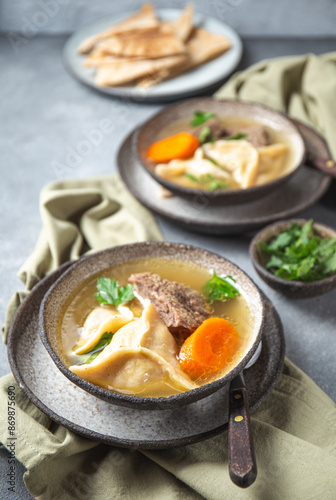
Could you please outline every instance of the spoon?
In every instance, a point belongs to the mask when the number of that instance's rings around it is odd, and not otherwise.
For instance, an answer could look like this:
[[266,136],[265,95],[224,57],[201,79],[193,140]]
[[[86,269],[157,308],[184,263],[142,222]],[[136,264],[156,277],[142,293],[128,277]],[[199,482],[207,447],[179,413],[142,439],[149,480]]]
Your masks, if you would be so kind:
[[[231,381],[229,389],[229,411],[228,434],[228,454],[229,474],[233,483],[242,488],[248,487],[255,481],[257,474],[257,468],[251,431],[248,396],[244,381],[243,371]],[[259,357],[261,350],[261,341],[259,346],[251,359],[244,369],[251,367]]]

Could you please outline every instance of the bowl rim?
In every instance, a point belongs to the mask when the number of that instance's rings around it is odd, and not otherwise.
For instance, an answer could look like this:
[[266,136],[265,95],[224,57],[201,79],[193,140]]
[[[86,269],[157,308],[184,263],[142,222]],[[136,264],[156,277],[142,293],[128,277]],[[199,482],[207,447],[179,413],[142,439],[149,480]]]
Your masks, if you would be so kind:
[[[294,223],[298,223],[300,225],[307,223],[310,219],[297,218],[295,219],[281,220],[268,225],[262,229],[254,236],[249,245],[249,254],[252,262],[255,268],[259,273],[261,277],[265,276],[271,281],[282,286],[286,285],[292,288],[316,288],[324,286],[326,284],[336,282],[336,272],[330,276],[322,279],[308,282],[297,280],[289,280],[276,276],[265,268],[260,262],[257,255],[258,244],[262,236],[270,230],[282,227],[284,230],[289,227]],[[325,224],[314,221],[313,222],[313,227],[320,228],[329,232],[334,233],[334,238],[336,238],[336,230]],[[276,233],[280,235],[280,232]]]
[[[146,170],[158,183],[174,193],[182,197],[205,196],[211,200],[219,200],[233,197],[239,193],[239,196],[246,194],[246,197],[261,194],[266,190],[266,194],[289,179],[293,175],[304,165],[307,156],[307,152],[304,140],[297,126],[286,113],[274,109],[262,104],[253,101],[237,99],[222,99],[206,96],[183,100],[165,107],[157,112],[139,126],[135,131],[132,142],[133,155]],[[254,108],[268,112],[275,116],[282,117],[294,131],[301,145],[302,152],[296,165],[297,166],[285,175],[259,186],[254,186],[244,189],[234,189],[219,191],[207,191],[200,189],[181,186],[159,176],[143,161],[139,151],[139,143],[141,139],[140,134],[158,118],[162,116],[169,110],[183,106],[186,102],[193,103],[208,101],[220,103],[241,103],[252,109]]]
[[[45,348],[60,371],[76,385],[97,397],[113,404],[141,409],[168,409],[187,404],[202,399],[215,392],[232,380],[237,374],[241,372],[252,357],[259,344],[266,326],[265,303],[263,295],[250,276],[238,266],[228,259],[214,252],[196,246],[160,241],[158,242],[144,242],[134,243],[108,248],[80,258],[71,265],[56,281],[50,288],[41,302],[39,313],[39,334]],[[145,250],[149,246],[153,246],[165,248],[173,248],[190,251],[198,251],[222,259],[235,267],[251,284],[261,306],[260,311],[260,326],[253,342],[240,361],[229,372],[219,379],[199,387],[166,397],[144,397],[132,395],[128,395],[114,391],[110,391],[85,380],[72,372],[66,367],[54,350],[49,340],[45,322],[46,309],[51,296],[61,282],[87,262],[112,251],[120,252],[126,247],[138,248],[142,246]],[[199,397],[195,398],[196,393]]]

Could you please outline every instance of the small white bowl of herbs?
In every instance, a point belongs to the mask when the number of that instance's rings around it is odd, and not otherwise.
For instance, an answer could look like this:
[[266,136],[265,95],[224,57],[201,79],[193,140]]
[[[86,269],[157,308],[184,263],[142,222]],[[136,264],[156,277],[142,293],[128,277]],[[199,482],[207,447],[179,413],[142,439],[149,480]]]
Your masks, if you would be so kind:
[[312,220],[297,219],[278,222],[268,226],[255,235],[250,245],[250,256],[254,266],[260,277],[271,287],[293,298],[306,298],[318,296],[328,292],[336,287],[336,230]]

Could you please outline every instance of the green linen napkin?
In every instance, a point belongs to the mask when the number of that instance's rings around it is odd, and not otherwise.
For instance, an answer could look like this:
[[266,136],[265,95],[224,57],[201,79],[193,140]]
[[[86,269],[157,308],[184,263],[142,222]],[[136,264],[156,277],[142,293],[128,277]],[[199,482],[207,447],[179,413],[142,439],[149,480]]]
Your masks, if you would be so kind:
[[71,180],[55,182],[47,186],[41,191],[40,200],[40,210],[43,226],[35,248],[32,254],[19,270],[18,275],[25,285],[25,289],[16,293],[10,300],[2,333],[4,341],[6,341],[9,326],[15,312],[22,301],[37,282],[46,275],[55,270],[66,261],[76,259],[85,253],[119,245],[150,240],[162,240],[162,235],[156,224],[153,216],[125,188],[117,175],[99,177],[83,180]]
[[[276,387],[259,409],[252,414],[252,427],[258,467],[258,476],[254,484],[246,490],[242,490],[231,483],[228,473],[227,432],[202,442],[187,446],[158,451],[129,450],[101,444],[79,437],[63,427],[54,423],[30,402],[14,382],[12,375],[4,376],[0,382],[0,401],[7,401],[7,387],[14,384],[16,388],[16,456],[27,468],[24,478],[27,487],[35,498],[46,500],[149,500],[184,500],[205,498],[211,500],[238,499],[269,500],[304,500],[313,499],[334,500],[336,489],[336,410],[333,401],[313,382],[287,359],[285,367]],[[0,407],[0,437],[6,447],[8,434],[7,407],[3,403]]]
[[235,98],[248,101],[255,101],[280,111],[285,112],[314,128],[324,136],[328,143],[333,156],[336,157],[336,138],[335,134],[336,124],[336,51],[319,56],[312,54],[279,58],[262,61],[241,72],[236,74],[214,95],[218,98]]
[[[205,441],[189,446],[160,451],[128,450],[100,444],[77,436],[51,420],[33,405],[17,386],[11,374],[0,379],[0,399],[7,402],[7,387],[16,385],[16,415],[17,429],[16,456],[27,468],[24,479],[31,494],[37,499],[91,499],[95,500],[120,499],[207,499],[304,500],[318,498],[334,500],[336,492],[336,406],[326,394],[308,377],[287,359],[283,372],[273,392],[252,416],[252,427],[258,465],[258,478],[248,490],[241,490],[230,482],[227,466],[227,432]],[[12,316],[22,299],[41,278],[66,260],[76,258],[85,252],[128,242],[162,238],[152,216],[131,197],[117,176],[106,176],[101,178],[58,182],[46,187],[41,194],[41,212],[43,228],[35,250],[18,274],[26,285],[26,291],[17,294],[10,302],[4,336]],[[293,102],[302,102],[301,108],[297,103],[295,110],[305,111],[304,116],[297,111],[295,116],[322,130],[329,139],[329,144],[335,152],[336,142],[331,142],[329,123],[335,123],[335,109],[329,105],[322,106],[325,75],[336,84],[335,54],[318,58],[312,56],[288,58],[261,63],[236,76],[218,93],[216,97],[239,97],[249,100],[258,100],[284,111]],[[3,403],[0,407],[0,440],[6,447],[8,434],[7,405]],[[320,121],[321,108],[324,112],[324,122]],[[315,75],[311,65],[320,71]],[[273,96],[276,91],[281,97]]]

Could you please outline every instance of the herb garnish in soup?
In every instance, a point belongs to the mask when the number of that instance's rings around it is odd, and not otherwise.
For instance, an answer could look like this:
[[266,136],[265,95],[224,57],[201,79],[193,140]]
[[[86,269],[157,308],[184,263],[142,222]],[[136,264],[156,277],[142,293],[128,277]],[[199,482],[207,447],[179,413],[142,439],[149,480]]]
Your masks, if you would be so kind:
[[198,387],[223,376],[237,364],[245,353],[250,342],[254,324],[254,318],[243,296],[239,291],[239,285],[232,276],[220,276],[189,262],[155,258],[136,260],[104,270],[103,274],[90,278],[78,292],[69,300],[60,317],[59,339],[70,370],[84,379],[106,389],[132,395],[155,397],[172,395]]
[[257,121],[246,117],[227,117],[223,120],[212,112],[196,111],[191,121],[176,123],[162,131],[160,140],[152,144],[148,149],[146,154],[157,175],[176,184],[186,187],[208,191],[240,189],[245,189],[267,183],[288,173],[293,153],[292,146],[286,134],[278,130],[272,129]]

